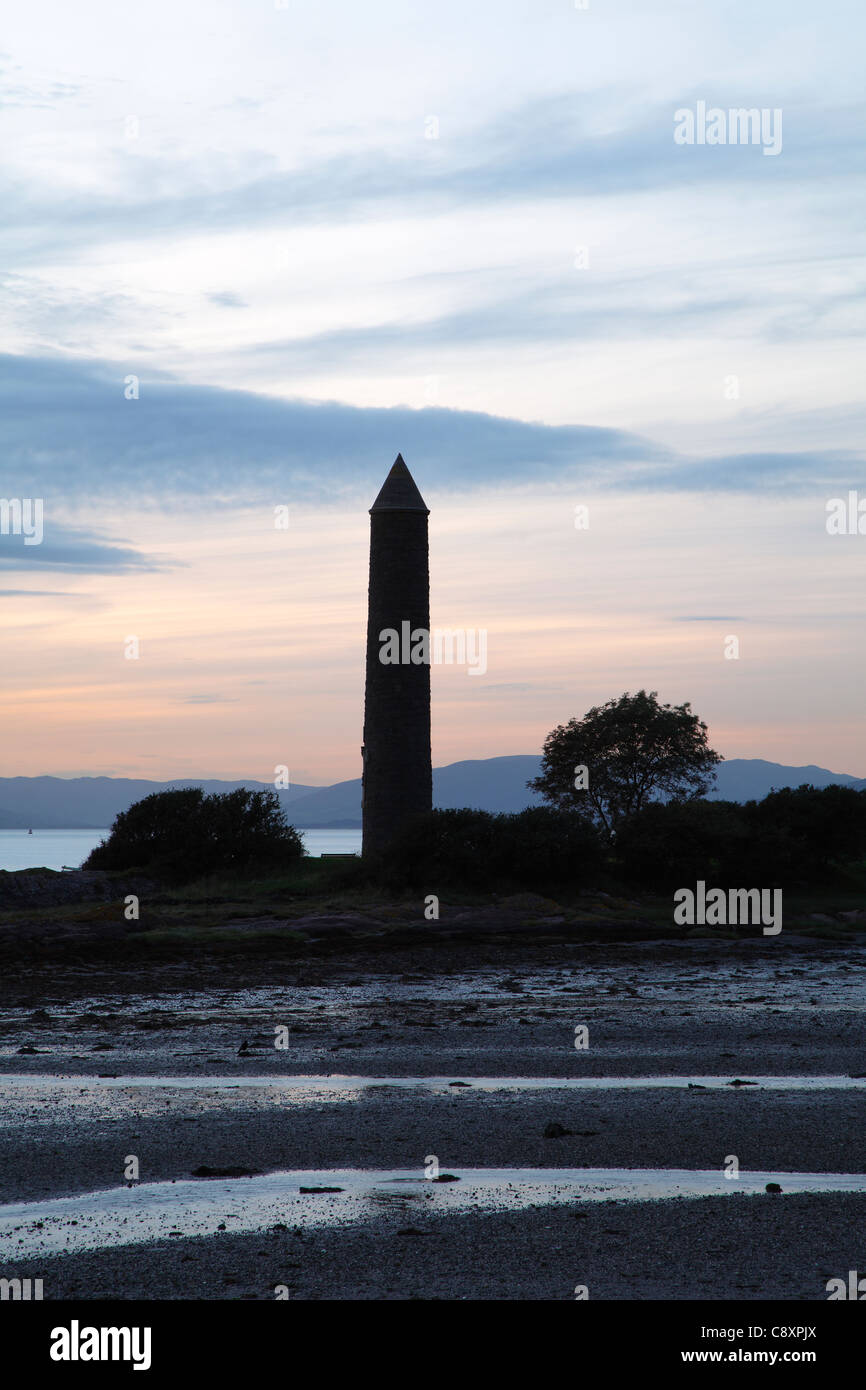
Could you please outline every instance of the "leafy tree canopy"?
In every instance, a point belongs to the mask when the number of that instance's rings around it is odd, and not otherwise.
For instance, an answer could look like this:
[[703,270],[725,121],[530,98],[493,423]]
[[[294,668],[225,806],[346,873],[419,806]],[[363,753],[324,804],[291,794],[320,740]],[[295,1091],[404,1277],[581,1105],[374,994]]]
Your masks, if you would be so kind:
[[659,704],[656,692],[639,691],[633,695],[626,693],[551,731],[544,743],[541,774],[527,784],[550,804],[562,809],[579,809],[612,840],[619,826],[639,812],[649,800],[692,800],[705,795],[714,779],[714,768],[723,758],[707,745],[707,726],[692,711],[689,703],[676,706]]

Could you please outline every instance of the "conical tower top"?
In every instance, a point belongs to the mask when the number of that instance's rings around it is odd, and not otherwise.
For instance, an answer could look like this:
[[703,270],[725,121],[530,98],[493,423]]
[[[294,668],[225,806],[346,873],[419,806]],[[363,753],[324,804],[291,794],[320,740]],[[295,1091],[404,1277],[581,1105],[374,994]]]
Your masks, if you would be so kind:
[[369,512],[388,511],[429,512],[402,455],[398,453],[397,457],[380,491]]

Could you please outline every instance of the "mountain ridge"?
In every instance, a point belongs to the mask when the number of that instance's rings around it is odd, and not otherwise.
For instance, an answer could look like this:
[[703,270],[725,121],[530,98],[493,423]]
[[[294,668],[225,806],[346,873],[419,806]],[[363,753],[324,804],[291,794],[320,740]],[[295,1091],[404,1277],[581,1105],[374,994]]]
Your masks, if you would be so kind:
[[[164,781],[105,777],[62,778],[43,776],[0,778],[0,829],[101,829],[110,826],[116,815],[146,795],[168,789],[200,785],[206,792],[223,792],[245,787],[255,790],[272,789],[272,784],[258,781],[183,778]],[[490,811],[518,811],[527,806],[541,804],[541,798],[526,788],[526,782],[539,773],[539,755],[504,755],[496,758],[463,760],[433,770],[434,803],[438,808],[467,807]],[[760,759],[729,759],[720,765],[711,798],[739,801],[761,798],[774,788],[798,786],[807,781],[817,786],[838,785],[866,788],[866,779],[830,771],[813,764],[792,767]],[[361,823],[361,781],[358,777],[326,786],[296,784],[276,792],[289,820],[302,829],[359,828]]]

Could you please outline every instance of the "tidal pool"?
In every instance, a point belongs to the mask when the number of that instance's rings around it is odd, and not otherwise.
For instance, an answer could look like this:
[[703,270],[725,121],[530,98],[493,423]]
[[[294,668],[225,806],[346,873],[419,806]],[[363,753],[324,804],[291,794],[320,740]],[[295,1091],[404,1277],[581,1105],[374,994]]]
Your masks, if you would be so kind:
[[821,1076],[705,1075],[662,1075],[595,1077],[565,1077],[463,1076],[457,1072],[449,1075],[416,1077],[412,1076],[384,1077],[341,1074],[232,1076],[216,1075],[169,1076],[103,1075],[0,1074],[0,1097],[7,1088],[11,1094],[32,1089],[37,1094],[44,1091],[77,1092],[164,1088],[182,1091],[224,1089],[236,1090],[265,1088],[279,1092],[310,1092],[337,1097],[371,1089],[417,1089],[429,1091],[570,1090],[593,1090],[679,1088],[722,1089],[757,1088],[780,1090],[866,1089],[866,1076],[838,1075]]
[[[635,1169],[455,1168],[456,1181],[440,1183],[429,1180],[417,1169],[374,1170],[338,1169],[284,1171],[249,1178],[189,1179],[109,1189],[71,1197],[0,1206],[0,1262],[11,1267],[14,1260],[134,1244],[155,1240],[260,1231],[279,1226],[291,1229],[368,1222],[391,1212],[410,1222],[469,1211],[517,1210],[544,1205],[556,1206],[583,1201],[637,1201],[759,1194],[765,1201],[778,1201],[792,1193],[866,1192],[866,1174],[742,1172],[733,1180],[720,1171]],[[767,1182],[781,1186],[781,1196],[765,1193]],[[339,1192],[301,1192],[301,1188],[342,1188]]]

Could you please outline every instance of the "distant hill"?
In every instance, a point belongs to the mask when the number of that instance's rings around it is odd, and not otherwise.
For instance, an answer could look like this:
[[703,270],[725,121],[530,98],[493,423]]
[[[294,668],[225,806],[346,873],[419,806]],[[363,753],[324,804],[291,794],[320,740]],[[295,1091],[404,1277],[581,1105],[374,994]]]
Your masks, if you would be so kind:
[[[120,811],[153,792],[180,787],[201,786],[208,792],[223,792],[244,786],[254,789],[271,788],[264,782],[181,779],[167,782],[102,777],[94,778],[0,778],[0,828],[99,828],[109,826]],[[526,789],[526,782],[538,773],[541,759],[536,755],[515,755],[481,760],[464,760],[434,770],[434,804],[439,808],[468,807],[495,812],[516,812],[541,800]],[[792,767],[757,759],[732,759],[720,765],[713,798],[740,801],[759,799],[775,788],[795,787],[807,782],[819,787],[838,784],[866,789],[866,780],[811,765]],[[298,784],[278,793],[290,821],[300,828],[355,828],[361,825],[361,781],[353,778],[324,788]]]
[[[85,828],[90,829],[110,826],[117,814],[148,795],[167,789],[200,786],[207,792],[225,792],[246,786],[255,789],[272,788],[272,784],[253,781],[233,781],[182,779],[161,782],[148,780],[102,777],[69,779],[44,776],[40,777],[0,778],[0,828]],[[285,808],[317,788],[299,784],[278,793]]]
[[[541,798],[527,789],[526,782],[539,774],[540,758],[536,755],[516,755],[482,760],[465,760],[434,770],[434,805],[439,808],[468,807],[495,812],[517,812],[528,806],[541,803]],[[807,782],[819,787],[834,784],[866,787],[866,779],[858,779],[814,766],[790,767],[762,760],[733,759],[720,765],[713,799],[744,801],[761,798],[774,788],[795,787]],[[356,779],[317,790],[301,798],[293,805],[291,815],[297,825],[312,828],[341,825],[360,825],[361,782]]]
[[[491,811],[518,811],[531,804],[540,804],[541,799],[526,789],[526,780],[537,775],[540,759],[533,755],[516,755],[483,760],[464,760],[433,771],[434,805],[440,808],[470,807]],[[298,826],[313,828],[360,826],[361,822],[361,780],[354,779],[315,790],[300,798],[292,807],[291,817]]]
[[713,798],[744,802],[751,799],[761,799],[772,790],[787,787],[797,787],[807,782],[819,788],[831,785],[844,785],[860,789],[866,788],[866,780],[843,774],[837,774],[815,765],[787,766],[759,759],[730,759],[717,768],[717,785]]

